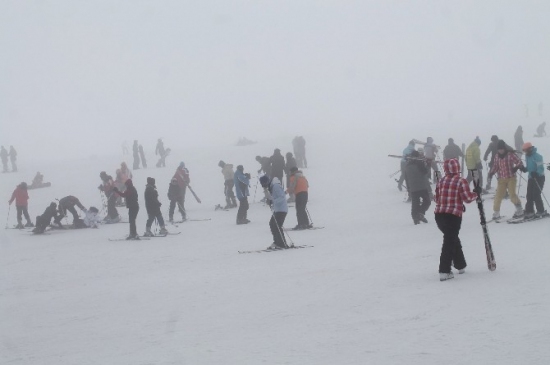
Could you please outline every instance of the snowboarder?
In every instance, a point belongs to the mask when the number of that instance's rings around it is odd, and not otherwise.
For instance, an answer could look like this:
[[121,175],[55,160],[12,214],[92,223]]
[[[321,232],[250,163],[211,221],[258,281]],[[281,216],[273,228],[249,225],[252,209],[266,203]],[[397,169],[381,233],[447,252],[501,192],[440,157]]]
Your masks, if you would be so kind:
[[155,154],[159,156],[159,160],[156,165],[156,167],[164,167],[166,166],[165,161],[166,157],[170,154],[171,150],[170,148],[165,149],[163,141],[159,138],[156,146],[155,153]]
[[124,192],[117,191],[119,190],[114,187],[113,192],[125,198],[126,202],[126,206],[128,210],[130,229],[129,236],[126,238],[130,240],[135,240],[139,239],[139,235],[137,234],[136,221],[137,216],[139,211],[138,194],[136,188],[134,187],[132,179],[128,179],[125,183],[126,189]]
[[448,145],[444,148],[443,154],[444,160],[456,158],[457,159],[464,156],[460,147],[454,143],[454,139],[449,137],[448,141]]
[[[290,184],[291,169],[294,167],[298,167],[296,161],[291,152],[287,152],[285,156],[286,156],[286,162],[284,171],[286,176],[286,186],[289,186]],[[294,202],[295,198],[294,194],[289,193],[289,197],[287,201],[288,202]]]
[[181,213],[182,210],[182,219],[186,221],[185,199],[187,187],[189,186],[190,182],[190,177],[189,170],[185,167],[185,163],[182,161],[177,168],[173,177],[177,180],[178,185],[180,188],[180,192],[179,197],[177,203]]
[[400,167],[401,173],[400,177],[398,181],[398,187],[399,191],[402,191],[403,183],[407,181],[406,180],[405,168],[407,164],[407,158],[414,150],[415,152],[415,141],[411,140],[408,145],[403,151],[403,157],[400,161]]
[[138,148],[140,157],[141,159],[141,163],[143,168],[147,168],[147,164],[143,148],[144,147],[140,144]]
[[426,158],[426,162],[428,170],[428,177],[432,176],[432,168],[433,170],[433,181],[436,181],[439,175],[439,172],[437,164],[435,160],[438,153],[438,146],[435,145],[432,137],[428,137],[423,149],[425,158]]
[[[474,192],[470,191],[469,185],[466,179],[460,177],[460,165],[458,159],[449,159],[444,162],[444,168],[445,176],[438,181],[436,188],[436,197],[435,220],[439,229],[443,234],[443,243],[440,256],[439,271],[440,281],[443,281],[454,278],[454,274],[451,270],[451,263],[458,270],[460,274],[465,273],[466,263],[459,236],[464,208],[464,203],[470,203],[476,200],[477,196]],[[481,189],[478,185],[477,189]]]
[[76,226],[79,224],[80,218],[78,213],[75,208],[75,205],[84,212],[88,211],[87,210],[76,197],[69,195],[59,200],[58,210],[60,216],[59,220],[66,217],[68,211],[72,214],[73,218],[73,225]]
[[[483,186],[483,166],[481,162],[480,148],[481,142],[480,137],[476,136],[475,140],[470,144],[466,150],[465,161],[466,166],[468,170],[467,180],[469,184],[473,179],[472,175],[471,170],[476,170],[479,177],[479,186]],[[482,192],[487,194],[487,189]]]
[[152,222],[156,219],[161,228],[159,234],[161,235],[165,235],[169,232],[166,229],[160,207],[162,205],[158,199],[158,193],[156,189],[155,182],[155,178],[147,177],[147,183],[144,195],[145,199],[146,210],[148,215],[148,219],[146,223],[146,230],[143,236],[149,237],[153,236],[151,230]]
[[270,178],[277,177],[281,183],[283,181],[283,177],[285,166],[285,160],[281,153],[280,148],[279,150],[278,148],[274,150],[274,154],[270,157],[270,167],[271,173]]
[[260,178],[261,187],[262,185],[266,199],[270,204],[272,211],[272,215],[269,222],[270,229],[273,237],[273,244],[267,248],[270,249],[281,249],[288,248],[284,234],[283,226],[288,210],[285,194],[278,178],[275,177],[270,180],[268,176],[265,175]]
[[521,153],[523,145],[524,145],[523,134],[523,130],[521,124],[517,129],[514,135],[514,140],[515,150],[517,153],[519,158],[520,157],[522,153]]
[[250,173],[244,173],[244,168],[242,165],[238,165],[236,171],[234,175],[234,182],[236,193],[237,198],[240,204],[237,214],[236,225],[247,224],[251,221],[247,219],[247,212],[249,208],[248,198],[249,194]]
[[183,201],[182,190],[178,183],[177,178],[173,177],[170,183],[167,195],[170,202],[169,209],[169,222],[173,224],[174,220],[173,217],[176,205],[177,205],[182,217],[182,221],[186,221],[186,214],[181,202]]
[[256,161],[260,163],[261,166],[259,170],[257,171],[259,175],[262,171],[265,175],[271,176],[271,166],[270,159],[271,158],[267,157],[256,156]]
[[411,198],[411,216],[415,225],[419,224],[421,222],[428,223],[425,214],[431,204],[430,192],[431,188],[428,178],[428,171],[425,160],[420,159],[420,153],[414,149],[410,155],[411,159],[409,159],[405,167],[405,172],[407,179],[407,186],[409,194]]
[[54,223],[58,225],[59,228],[64,228],[61,224],[61,218],[58,214],[57,208],[57,204],[53,201],[46,209],[42,215],[37,216],[36,221],[36,226],[33,230],[34,233],[43,233],[50,224],[53,217],[54,219]]
[[298,230],[302,230],[307,229],[312,227],[309,221],[308,212],[307,214],[306,208],[308,200],[308,192],[309,184],[307,178],[304,176],[302,171],[295,166],[290,169],[291,173],[290,179],[287,191],[289,194],[293,194],[295,197],[295,206],[298,225],[293,229]]
[[38,187],[42,186],[43,182],[43,175],[39,172],[38,171],[33,179],[31,186],[34,187]]
[[294,153],[295,157],[296,157],[297,167],[302,168],[307,168],[306,150],[305,148],[306,142],[303,136],[296,136],[292,141]]
[[218,166],[222,168],[222,173],[224,177],[224,192],[226,203],[224,209],[228,209],[237,207],[237,203],[233,189],[234,187],[234,172],[232,164],[226,164],[224,161],[220,160]]
[[545,130],[546,122],[544,122],[538,126],[536,130],[537,134],[536,133],[535,137],[543,137],[547,135]]
[[139,156],[139,152],[138,141],[136,140],[134,140],[133,145],[133,169],[135,170],[139,169],[139,165],[140,161]]
[[0,153],[0,157],[2,162],[3,168],[3,173],[9,172],[8,169],[8,160],[9,154],[5,147],[3,146],[1,146]]
[[17,159],[17,153],[13,146],[10,146],[10,153],[9,151],[10,160],[12,167],[12,172],[17,172],[17,167],[16,163]]
[[[528,172],[528,180],[525,210],[525,219],[530,219],[536,216],[536,218],[541,218],[548,214],[544,208],[544,205],[541,196],[545,181],[544,166],[543,157],[537,152],[537,148],[528,142],[521,147],[526,156],[526,167],[520,168],[524,172]],[[537,213],[534,213],[534,206],[536,207]]]
[[120,221],[120,217],[116,208],[116,203],[117,197],[114,193],[115,183],[110,175],[109,175],[104,171],[100,172],[100,176],[102,183],[98,188],[105,196],[107,200],[107,215],[104,220],[107,223],[116,223]]
[[516,175],[517,170],[524,167],[522,162],[513,151],[508,150],[506,143],[502,140],[499,140],[497,144],[497,153],[493,160],[493,166],[489,172],[488,180],[490,180],[493,174],[497,174],[498,183],[493,206],[493,219],[501,219],[500,212],[501,203],[507,191],[511,201],[516,206],[516,211],[513,217],[518,218],[524,214],[521,202],[516,193],[517,178]]
[[[34,227],[30,218],[28,211],[28,201],[29,197],[27,189],[27,182],[21,182],[16,188],[13,192],[11,198],[8,202],[10,206],[15,199],[15,203],[17,212],[17,224],[16,228],[21,229],[25,227]],[[27,223],[23,227],[22,220],[22,214],[25,218]]]

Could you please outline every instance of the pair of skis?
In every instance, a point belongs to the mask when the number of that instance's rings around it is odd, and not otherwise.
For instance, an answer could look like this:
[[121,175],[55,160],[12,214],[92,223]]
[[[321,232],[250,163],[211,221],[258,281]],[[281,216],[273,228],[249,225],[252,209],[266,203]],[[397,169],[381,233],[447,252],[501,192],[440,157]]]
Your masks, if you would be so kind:
[[[488,269],[491,271],[496,271],[496,263],[491,243],[487,226],[487,223],[484,211],[483,202],[481,194],[482,193],[476,192],[477,196],[476,201],[478,208],[480,216],[480,225],[481,223],[483,233],[487,260]],[[473,179],[475,190],[479,191],[482,188],[479,184],[479,174],[478,170],[470,170],[473,177]]]
[[287,248],[277,248],[273,249],[269,248],[260,250],[242,251],[238,251],[239,254],[256,253],[261,253],[272,252],[283,251],[291,249],[298,249],[314,247],[315,246],[307,245],[299,245],[297,246],[291,246]]

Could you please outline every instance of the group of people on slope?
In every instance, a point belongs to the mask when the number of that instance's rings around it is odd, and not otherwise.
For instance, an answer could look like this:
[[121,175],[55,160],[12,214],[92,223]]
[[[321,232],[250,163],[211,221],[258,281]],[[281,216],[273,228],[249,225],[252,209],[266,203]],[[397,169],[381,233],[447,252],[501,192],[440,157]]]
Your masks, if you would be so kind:
[[[133,156],[133,169],[136,170],[140,168],[140,161],[143,168],[147,168],[147,163],[143,147],[137,140],[134,140],[132,148]],[[159,138],[156,145],[155,149],[155,153],[159,158],[156,167],[166,167],[166,158],[170,153],[172,149],[164,147],[164,142]],[[126,141],[123,145],[123,154],[127,154]]]

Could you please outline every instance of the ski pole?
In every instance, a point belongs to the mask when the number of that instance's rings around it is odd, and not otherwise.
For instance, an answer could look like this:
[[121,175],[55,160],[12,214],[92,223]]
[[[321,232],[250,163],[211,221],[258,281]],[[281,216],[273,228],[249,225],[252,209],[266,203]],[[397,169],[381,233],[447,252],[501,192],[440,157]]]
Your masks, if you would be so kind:
[[395,176],[402,171],[401,170],[400,168],[399,170],[398,170],[395,172],[389,175],[390,179],[391,178]]
[[309,222],[310,220],[310,225],[313,226],[313,222],[310,214],[308,208],[307,210],[307,206],[305,209],[308,216]]
[[[274,221],[275,225],[276,225],[281,238],[283,238],[283,243],[285,244],[286,248],[293,247],[294,247],[294,243],[287,231],[282,230],[282,227],[280,227],[277,221],[275,215],[275,213],[272,209],[272,218]],[[291,244],[290,247],[284,240],[284,233],[282,232],[285,232]]]
[[520,178],[517,191],[517,194],[519,197],[521,185],[522,180],[524,179],[521,172],[519,174]]
[[253,203],[255,203],[255,201],[257,190],[259,179],[260,178],[257,178],[257,182],[255,188]]
[[9,204],[8,213],[6,223],[5,229],[8,229],[8,225],[9,217],[11,209],[11,204]]
[[546,202],[548,207],[550,207],[550,203],[549,205],[547,198],[546,200],[546,196],[545,196],[539,183],[537,180],[538,179],[534,179],[540,191],[542,196]]

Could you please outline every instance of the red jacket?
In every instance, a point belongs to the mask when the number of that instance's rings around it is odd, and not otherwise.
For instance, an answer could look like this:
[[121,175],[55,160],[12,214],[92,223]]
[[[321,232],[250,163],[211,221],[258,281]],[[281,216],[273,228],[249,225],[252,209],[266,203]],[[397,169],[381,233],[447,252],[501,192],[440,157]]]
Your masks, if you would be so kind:
[[189,172],[187,168],[182,168],[184,169],[177,168],[177,169],[173,177],[174,178],[176,179],[178,184],[182,189],[189,185],[190,181]]
[[17,186],[17,187],[14,191],[10,200],[9,199],[9,204],[11,204],[15,199],[16,205],[17,206],[27,206],[29,197],[28,195],[28,191],[20,186]]
[[449,213],[461,217],[463,212],[463,204],[472,202],[478,198],[476,194],[470,191],[469,185],[466,179],[460,177],[460,166],[457,159],[449,159],[444,162],[445,175],[438,183],[436,189],[436,204],[435,213]]

